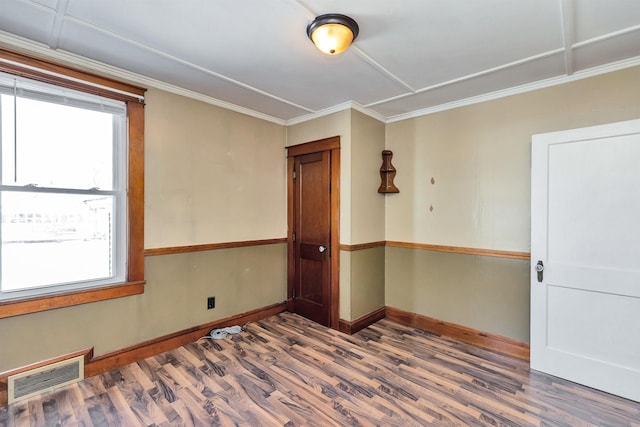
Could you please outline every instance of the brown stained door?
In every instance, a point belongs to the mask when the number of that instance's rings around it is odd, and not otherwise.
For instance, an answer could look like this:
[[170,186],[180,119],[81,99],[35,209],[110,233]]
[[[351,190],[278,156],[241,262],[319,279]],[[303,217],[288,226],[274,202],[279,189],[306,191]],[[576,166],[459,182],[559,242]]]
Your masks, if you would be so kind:
[[293,311],[322,325],[329,326],[331,305],[330,296],[330,252],[331,214],[330,181],[330,151],[320,152],[296,156],[294,163],[294,189],[293,193],[294,215],[294,258],[295,268],[293,290]]

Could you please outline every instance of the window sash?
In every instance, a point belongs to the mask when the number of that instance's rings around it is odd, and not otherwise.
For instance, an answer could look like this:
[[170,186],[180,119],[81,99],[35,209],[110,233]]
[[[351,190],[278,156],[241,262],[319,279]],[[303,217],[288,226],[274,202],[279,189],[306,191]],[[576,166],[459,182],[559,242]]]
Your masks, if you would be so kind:
[[[100,111],[111,116],[111,128],[112,136],[110,144],[112,155],[110,173],[111,178],[108,183],[102,182],[102,189],[126,189],[126,165],[128,152],[126,126],[127,128],[126,105],[124,103],[125,113],[119,112],[115,113]],[[17,156],[21,148],[20,141],[16,140],[16,132],[22,130],[17,125],[25,116],[24,110],[17,108],[14,101],[14,107],[9,110],[8,117],[13,111],[13,141],[2,140],[4,132],[0,133],[0,142],[2,146],[0,153],[0,161],[5,153],[4,145],[13,145],[8,155]],[[36,177],[26,178],[19,173],[18,163],[14,157],[13,168],[9,167],[7,171],[0,171],[0,185],[31,185],[42,186],[43,182],[38,182]],[[85,185],[80,185],[80,179],[75,186],[73,181],[66,184],[58,180],[52,187],[73,189],[94,188],[93,184],[89,184],[85,181]],[[4,103],[0,103],[0,118],[5,114],[3,111]],[[37,100],[50,105],[51,99]],[[20,164],[28,163],[28,160],[21,160]],[[3,95],[11,99],[14,95]],[[16,122],[18,115],[22,119]],[[53,103],[61,106],[62,103]],[[64,107],[70,106],[67,102]],[[2,163],[0,169],[6,164]],[[80,108],[75,104],[73,107]],[[57,134],[59,136],[69,136]],[[18,179],[20,175],[23,179]]]
[[[25,216],[3,211],[5,218],[3,242],[0,249],[11,248],[11,252],[2,255],[2,289],[0,300],[6,300],[65,291],[110,285],[124,281],[126,270],[126,255],[118,240],[119,228],[118,219],[123,215],[117,214],[119,194],[79,192],[72,193],[41,191],[13,191],[18,196],[40,195],[49,199],[43,208]],[[56,209],[67,203],[86,203],[90,200],[97,209],[83,206],[83,211],[74,211],[72,217],[67,217],[68,212]],[[0,192],[0,201],[6,201],[11,191]],[[23,256],[25,251],[30,254],[34,258]],[[77,221],[82,217],[86,221]]]

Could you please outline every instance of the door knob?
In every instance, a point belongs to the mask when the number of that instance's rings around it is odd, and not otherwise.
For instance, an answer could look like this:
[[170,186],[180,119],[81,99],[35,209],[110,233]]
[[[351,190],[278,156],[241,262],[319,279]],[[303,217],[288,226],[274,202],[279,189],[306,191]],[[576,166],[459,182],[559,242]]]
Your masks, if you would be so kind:
[[322,245],[321,244],[318,248],[318,250],[320,253],[324,253],[326,251],[326,247]]
[[537,273],[537,278],[538,282],[542,282],[543,281],[543,277],[544,265],[542,261],[540,259],[535,266],[535,270]]

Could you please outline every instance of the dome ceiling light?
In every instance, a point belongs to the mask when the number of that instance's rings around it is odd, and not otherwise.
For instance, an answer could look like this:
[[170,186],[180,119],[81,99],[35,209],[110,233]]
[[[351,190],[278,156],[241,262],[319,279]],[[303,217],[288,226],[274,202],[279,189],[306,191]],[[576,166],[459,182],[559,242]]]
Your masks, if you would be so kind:
[[324,14],[315,18],[307,27],[307,34],[319,50],[327,54],[332,55],[338,54],[346,50],[357,36],[359,32],[359,26],[355,20],[347,16],[340,14]]

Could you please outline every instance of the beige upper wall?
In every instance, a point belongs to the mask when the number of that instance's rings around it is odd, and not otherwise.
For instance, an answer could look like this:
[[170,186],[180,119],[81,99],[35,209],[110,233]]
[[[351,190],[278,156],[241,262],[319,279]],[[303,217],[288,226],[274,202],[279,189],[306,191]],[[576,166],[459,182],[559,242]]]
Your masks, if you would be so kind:
[[385,124],[357,111],[352,110],[352,124],[351,173],[351,243],[354,244],[381,241],[385,239],[385,195],[377,192],[380,185],[380,168],[382,161],[381,153],[385,148]]
[[350,219],[351,205],[351,110],[346,110],[287,127],[286,132],[286,147],[293,146],[335,136],[340,136],[341,149],[340,154],[340,243],[351,243],[351,223]]
[[317,118],[312,120],[289,126],[286,129],[286,147],[293,146],[335,136],[340,136],[342,145],[350,143],[351,131],[351,110],[344,110],[338,112]]
[[286,134],[285,127],[257,119],[201,102],[155,89],[149,89],[146,95],[145,122],[145,248],[152,248],[262,239],[281,238],[286,236],[286,189],[285,183],[286,162],[284,148]]
[[640,118],[640,66],[566,84],[394,123],[387,124],[387,148],[394,152],[394,164],[397,170],[396,184],[402,193],[386,199],[386,240],[519,251],[530,251],[530,141],[533,134]]

